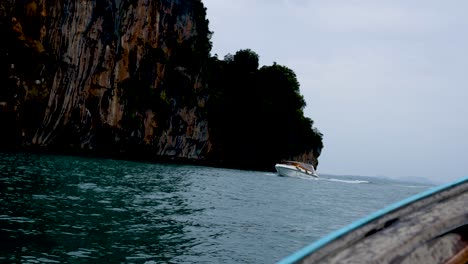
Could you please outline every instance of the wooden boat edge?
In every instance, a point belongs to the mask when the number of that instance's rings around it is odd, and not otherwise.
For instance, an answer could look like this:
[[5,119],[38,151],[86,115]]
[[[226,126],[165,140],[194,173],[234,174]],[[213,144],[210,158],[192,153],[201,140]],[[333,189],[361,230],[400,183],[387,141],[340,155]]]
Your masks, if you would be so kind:
[[383,218],[390,214],[398,212],[404,208],[437,194],[457,187],[464,184],[468,184],[468,177],[465,177],[450,183],[435,187],[421,193],[412,196],[390,205],[352,223],[327,235],[307,246],[283,259],[278,262],[278,264],[282,264],[297,263],[306,258],[313,253],[318,251],[333,242],[373,222]]

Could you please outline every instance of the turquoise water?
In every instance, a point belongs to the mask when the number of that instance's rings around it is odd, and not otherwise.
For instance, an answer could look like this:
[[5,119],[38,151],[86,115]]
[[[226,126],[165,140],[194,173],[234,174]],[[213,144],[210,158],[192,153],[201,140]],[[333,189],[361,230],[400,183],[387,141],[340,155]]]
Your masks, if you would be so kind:
[[279,177],[273,173],[224,169],[196,166],[153,164],[106,159],[30,154],[26,153],[12,154],[0,153],[0,262],[47,263],[273,263],[327,234],[387,205],[428,189],[433,186],[406,183],[370,177],[337,177],[325,176],[321,179]]

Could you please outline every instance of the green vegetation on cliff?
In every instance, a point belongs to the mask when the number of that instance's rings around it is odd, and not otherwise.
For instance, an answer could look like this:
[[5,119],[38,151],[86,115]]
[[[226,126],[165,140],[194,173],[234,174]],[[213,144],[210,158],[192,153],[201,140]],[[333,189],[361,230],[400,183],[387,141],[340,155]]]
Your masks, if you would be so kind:
[[316,159],[319,155],[323,146],[321,133],[313,127],[313,120],[304,116],[303,109],[307,104],[300,93],[299,84],[293,71],[287,67],[276,64],[259,68],[259,56],[254,52],[247,49],[238,51],[235,55],[227,55],[223,60],[219,60],[215,57],[211,58],[209,70],[209,84],[210,97],[208,107],[208,117],[215,156],[220,157],[227,165],[254,168],[271,168],[272,164],[282,159],[288,159],[302,154],[311,152]]

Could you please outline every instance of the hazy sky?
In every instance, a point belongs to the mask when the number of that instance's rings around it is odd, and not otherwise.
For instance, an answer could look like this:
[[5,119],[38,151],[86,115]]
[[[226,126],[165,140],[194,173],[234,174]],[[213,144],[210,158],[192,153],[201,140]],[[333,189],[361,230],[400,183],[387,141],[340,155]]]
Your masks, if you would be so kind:
[[319,173],[397,177],[411,176],[428,178],[437,182],[446,182],[468,175],[468,0],[412,0],[335,0],[203,0],[206,7],[211,29],[214,33],[212,54],[218,54],[221,59],[228,53],[234,53],[240,49],[250,48],[259,54],[261,65],[271,65],[274,61],[295,70],[307,103],[305,115],[313,119],[317,128],[323,133],[325,146],[319,160]]

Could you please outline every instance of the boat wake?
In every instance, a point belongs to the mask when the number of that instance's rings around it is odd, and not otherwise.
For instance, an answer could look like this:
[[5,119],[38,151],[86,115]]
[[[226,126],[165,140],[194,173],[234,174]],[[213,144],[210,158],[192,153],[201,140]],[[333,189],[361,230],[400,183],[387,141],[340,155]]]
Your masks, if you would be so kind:
[[348,183],[353,184],[366,184],[371,182],[364,180],[345,180],[341,179],[325,178],[318,178],[321,180],[336,182]]
[[[325,181],[336,182],[352,184],[369,184],[370,182],[371,181],[363,180],[350,180],[340,179],[328,178],[305,176],[300,175],[297,175],[293,176],[288,176],[288,177],[301,179],[305,180],[320,181]],[[282,177],[281,175],[275,174],[271,174],[274,175]]]
[[307,180],[318,181],[320,178],[310,176],[302,175],[287,176],[283,176],[278,174],[275,174],[276,176],[284,178],[291,178]]

